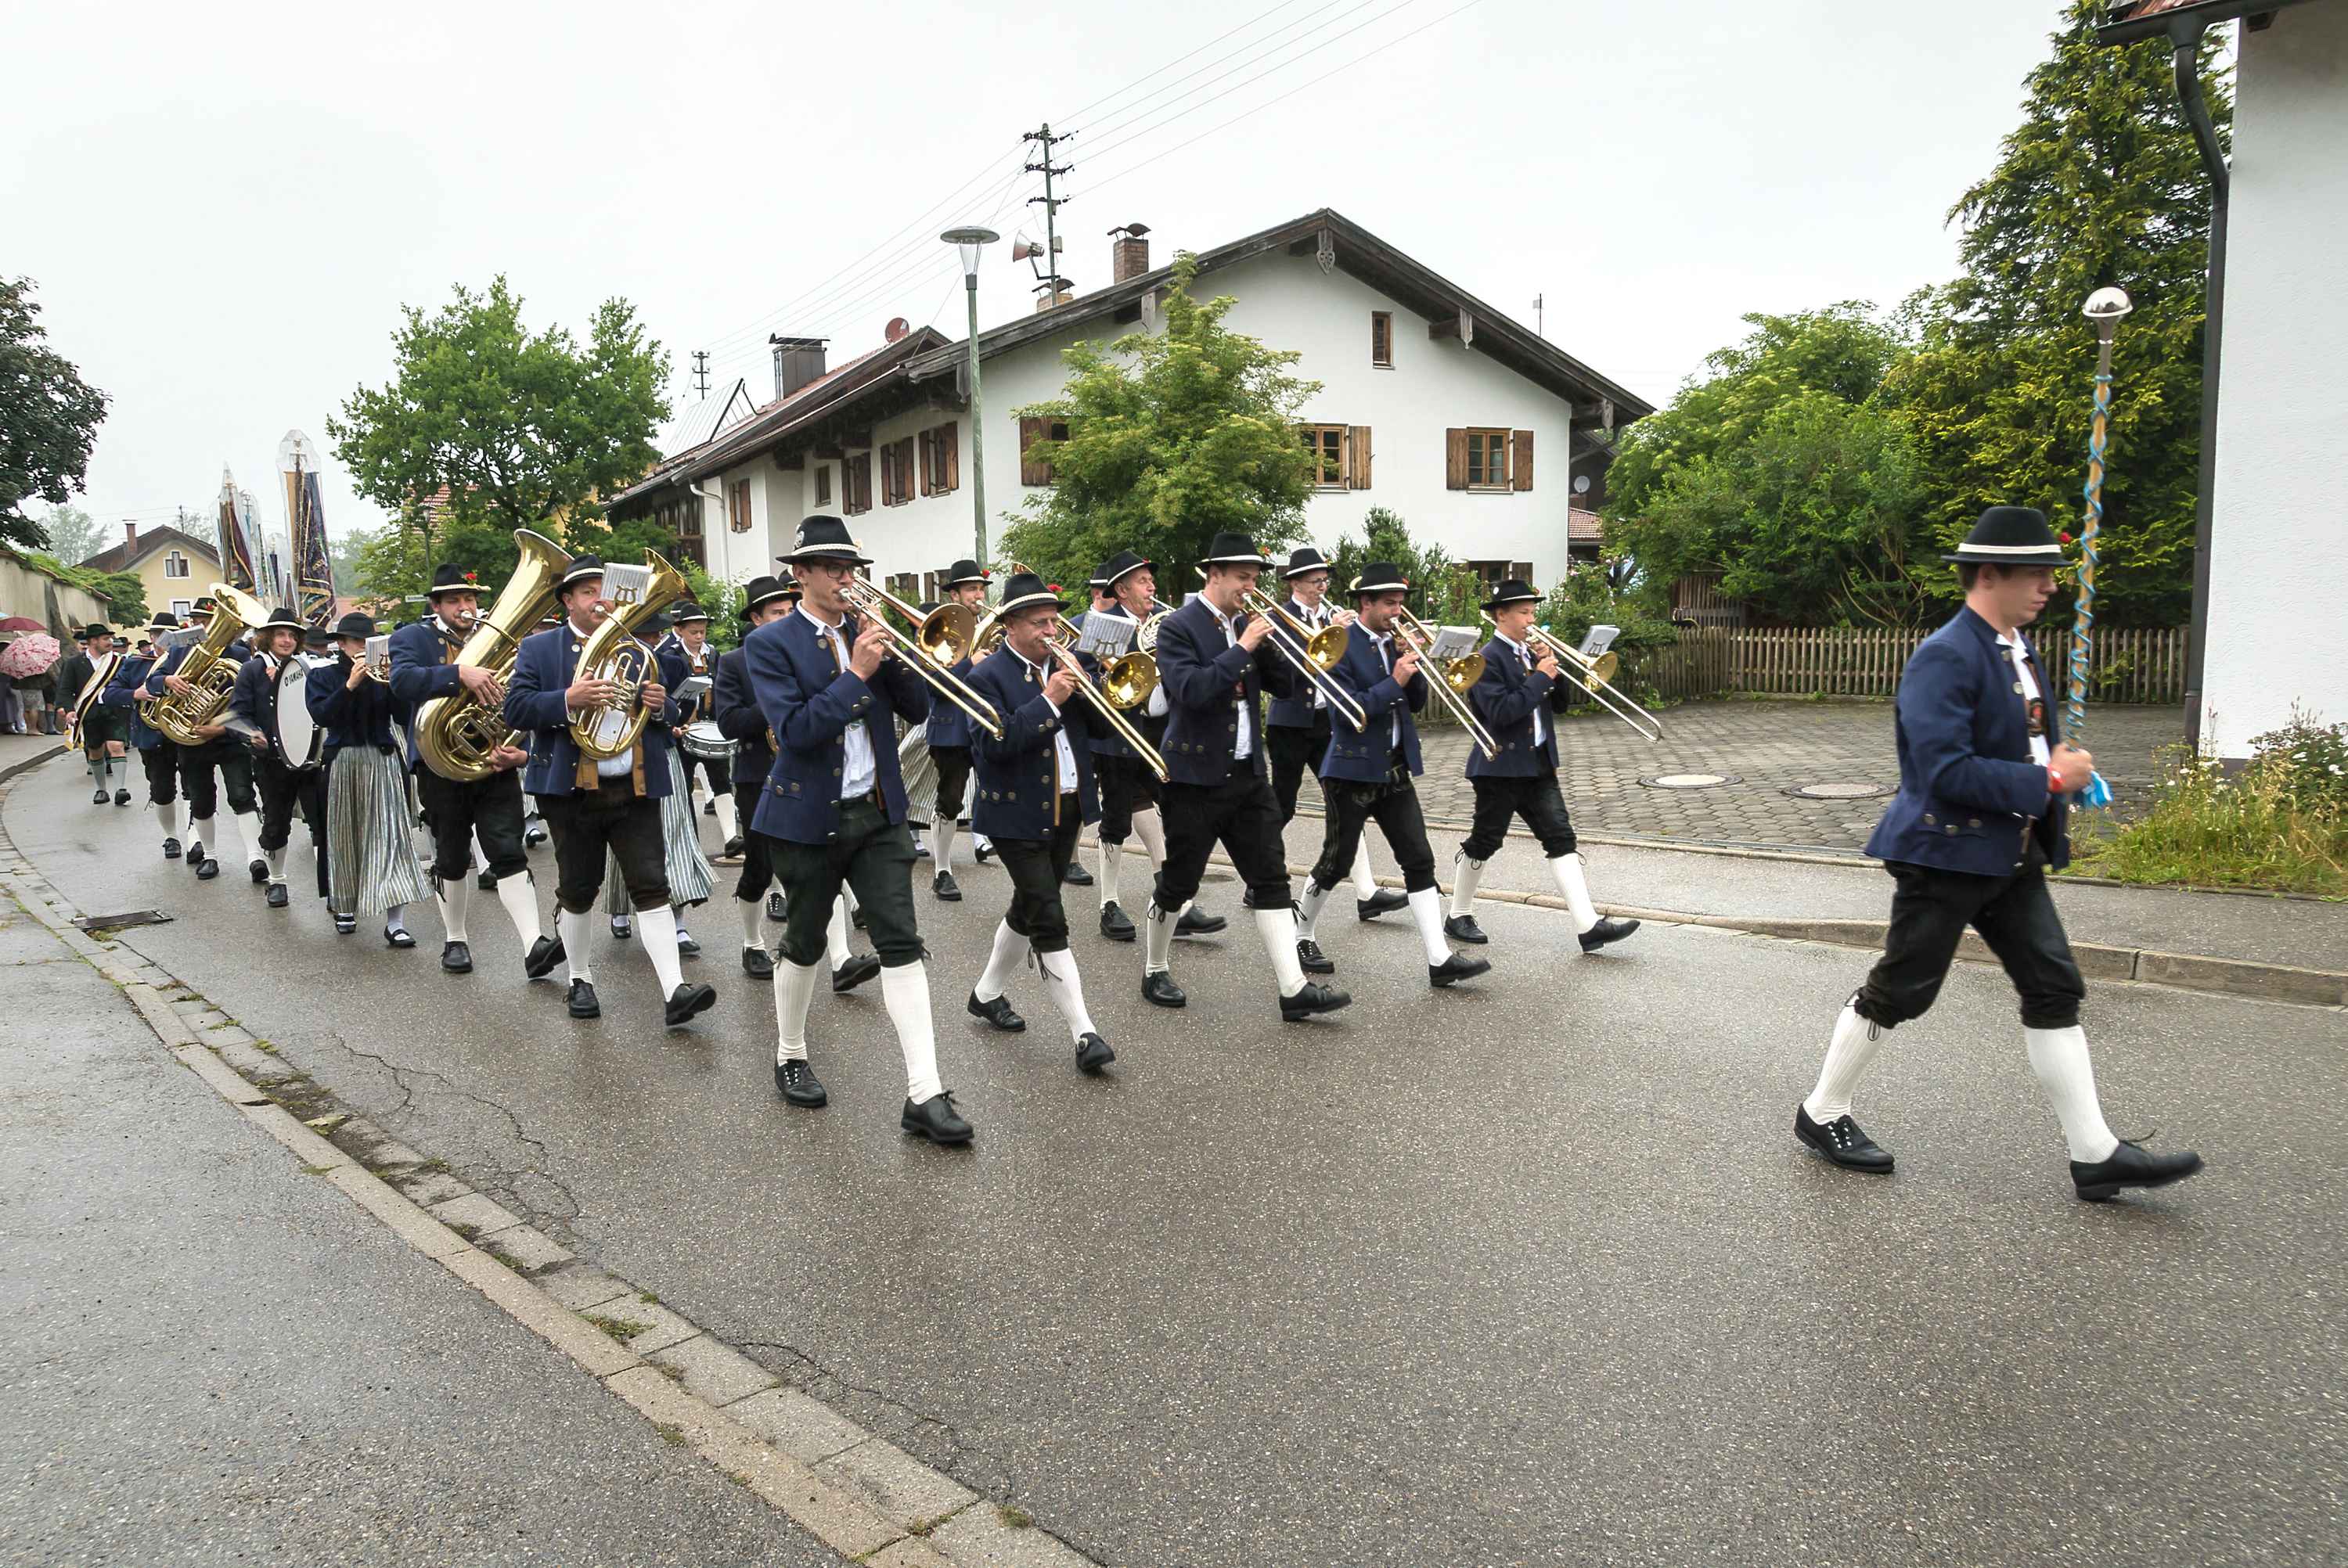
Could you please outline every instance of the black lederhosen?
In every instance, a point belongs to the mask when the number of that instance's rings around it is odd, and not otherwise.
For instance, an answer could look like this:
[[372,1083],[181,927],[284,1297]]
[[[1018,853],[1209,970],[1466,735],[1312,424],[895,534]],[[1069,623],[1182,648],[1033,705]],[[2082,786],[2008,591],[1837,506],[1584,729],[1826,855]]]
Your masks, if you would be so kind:
[[932,746],[929,752],[938,776],[933,816],[936,822],[958,822],[962,819],[967,796],[967,785],[973,771],[973,752],[969,746]]
[[839,825],[832,837],[824,844],[804,844],[764,835],[767,853],[788,900],[782,955],[793,966],[812,967],[824,958],[832,908],[843,882],[854,891],[875,948],[885,968],[918,962],[924,956],[914,911],[911,876],[914,857],[910,831],[903,823],[890,824],[881,806],[867,796],[839,803]]
[[1376,821],[1404,876],[1406,890],[1413,892],[1435,888],[1434,859],[1414,781],[1404,753],[1398,748],[1391,754],[1387,778],[1375,784],[1324,777],[1322,782],[1326,806],[1323,844],[1312,874],[1313,886],[1332,889],[1348,876],[1366,822]]
[[1241,763],[1220,784],[1201,785],[1169,783],[1161,785],[1166,833],[1166,860],[1155,881],[1153,900],[1159,909],[1171,913],[1195,898],[1210,851],[1220,843],[1247,889],[1251,907],[1276,910],[1292,902],[1276,803],[1268,783]]
[[179,797],[180,748],[172,742],[163,740],[138,753],[148,783],[149,804],[159,805],[171,804]]
[[446,883],[465,877],[472,861],[472,838],[477,828],[489,862],[487,868],[499,879],[528,870],[522,827],[522,797],[519,770],[503,770],[476,783],[446,780],[419,761],[412,770],[417,800],[435,845],[432,870],[436,878]]
[[1267,725],[1265,730],[1272,782],[1283,826],[1293,818],[1303,776],[1315,769],[1327,752],[1332,734],[1331,721],[1327,709],[1317,710],[1311,728]]
[[1855,1011],[1887,1028],[1922,1015],[1933,1004],[1969,924],[2000,960],[2019,996],[2021,1020],[2027,1028],[2059,1029],[2076,1025],[2085,986],[2046,883],[2044,855],[2035,834],[2026,834],[2025,865],[2007,876],[1987,876],[1900,862],[1885,863],[1896,885],[1885,948],[1854,1000]]
[[757,900],[774,883],[773,863],[768,848],[769,839],[749,829],[763,790],[763,780],[738,784],[732,793],[744,836],[741,870],[735,896],[745,902]]
[[324,790],[326,771],[323,766],[305,771],[290,768],[273,752],[255,758],[262,824],[259,847],[268,853],[284,849],[290,839],[291,821],[297,805],[313,844],[319,896],[327,897],[329,868],[325,845]]
[[194,746],[177,747],[181,791],[188,802],[191,821],[210,821],[216,816],[221,793],[225,793],[231,815],[252,814],[259,808],[253,779],[252,747],[241,736],[228,735]]
[[994,848],[1013,882],[1013,897],[1004,918],[1013,931],[1028,938],[1033,950],[1040,954],[1067,949],[1069,930],[1061,891],[1065,872],[1074,857],[1082,826],[1080,802],[1075,794],[1061,796],[1058,819],[1048,838],[1038,840],[992,839]]
[[661,907],[671,902],[666,876],[666,843],[660,800],[637,794],[631,774],[599,778],[595,790],[534,797],[552,835],[557,865],[557,902],[561,908],[576,915],[591,911],[602,888],[608,858],[615,859],[633,907],[639,911]]
[[1575,853],[1578,842],[1553,770],[1530,776],[1485,776],[1470,778],[1475,803],[1470,832],[1460,850],[1469,860],[1488,860],[1501,846],[1512,818],[1520,816],[1540,842],[1545,857],[1552,859]]

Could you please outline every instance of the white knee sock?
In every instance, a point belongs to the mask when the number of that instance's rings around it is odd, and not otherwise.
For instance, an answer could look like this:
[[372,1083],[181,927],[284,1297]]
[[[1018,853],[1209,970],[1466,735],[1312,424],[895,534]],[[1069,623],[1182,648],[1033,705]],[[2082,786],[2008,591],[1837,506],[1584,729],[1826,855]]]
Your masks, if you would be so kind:
[[835,899],[831,917],[827,927],[827,956],[830,967],[835,973],[850,958],[850,924],[845,892]]
[[757,898],[743,900],[737,897],[735,901],[742,935],[742,947],[746,949],[764,947],[762,928],[763,914],[763,900]]
[[730,842],[739,835],[738,822],[734,800],[730,793],[714,793],[713,800],[723,842]]
[[1890,1031],[1859,1014],[1853,1002],[1847,1002],[1838,1018],[1816,1086],[1803,1105],[1812,1121],[1822,1125],[1850,1112],[1852,1091]]
[[1169,911],[1159,909],[1153,896],[1145,914],[1143,946],[1146,973],[1169,971],[1175,928],[1182,909]]
[[393,905],[386,911],[385,928],[388,931],[404,931],[404,906]]
[[2030,1061],[2064,1129],[2073,1160],[2089,1163],[2109,1159],[2118,1145],[2100,1110],[2090,1058],[2083,1029],[2075,1025],[2059,1029],[2024,1028]]
[[232,819],[244,850],[244,858],[248,864],[254,859],[266,857],[261,847],[262,827],[257,812],[232,813]]
[[474,870],[487,869],[491,863],[477,825],[472,831],[470,841]]
[[1097,1032],[1085,1003],[1074,952],[1066,949],[1036,955],[1046,993],[1071,1032],[1072,1040],[1080,1040],[1085,1034]]
[[1444,917],[1441,896],[1434,887],[1408,892],[1407,901],[1429,965],[1439,966],[1452,957],[1443,928]]
[[998,924],[989,961],[973,989],[973,994],[981,1002],[990,1002],[1003,996],[1029,948],[1028,939],[1014,931],[1005,919]]
[[177,800],[154,805],[153,809],[157,816],[164,836],[168,838],[179,837],[180,825],[180,807]]
[[1299,929],[1293,911],[1288,908],[1254,910],[1255,918],[1283,998],[1294,996],[1306,983],[1296,949]]
[[778,966],[775,987],[775,1003],[778,1030],[777,1061],[807,1059],[806,1023],[811,999],[820,970],[818,966],[797,966],[785,961]]
[[1486,862],[1469,858],[1462,852],[1456,855],[1454,866],[1455,885],[1450,898],[1448,912],[1454,917],[1466,917],[1472,913],[1477,890]]
[[453,878],[439,880],[436,886],[447,941],[469,941],[467,916],[473,886],[471,875],[468,873]]
[[1308,879],[1293,919],[1301,940],[1316,940],[1317,919],[1334,889],[1321,887]]
[[842,882],[839,898],[849,911],[852,912],[860,908],[860,902],[854,894],[851,885]]
[[934,874],[950,870],[953,845],[958,827],[956,820],[942,816],[934,825],[931,835]]
[[1099,846],[1097,880],[1102,907],[1118,901],[1122,866],[1124,859],[1121,846],[1104,842]]
[[558,908],[557,927],[565,950],[567,980],[592,982],[592,967],[589,955],[592,934],[592,911],[573,912],[564,908]]
[[664,999],[683,984],[675,920],[671,907],[664,906],[635,912],[635,934],[652,960]]
[[918,1106],[942,1091],[936,1062],[931,1004],[925,964],[919,961],[881,970],[883,1004],[896,1030],[907,1073],[907,1099]]
[[499,879],[496,894],[511,918],[520,938],[525,955],[543,935],[532,876],[525,871]]
[[1579,934],[1587,933],[1597,924],[1599,918],[1589,893],[1580,856],[1576,853],[1551,858],[1549,864],[1561,896],[1566,899]]
[[189,826],[189,846],[191,850],[210,844],[213,837],[214,819],[210,817],[196,819],[191,816]]
[[1357,897],[1365,900],[1371,897],[1379,890],[1373,870],[1368,845],[1368,835],[1365,831],[1357,841],[1357,848],[1351,869],[1352,885]]
[[1133,814],[1132,827],[1135,835],[1140,838],[1148,855],[1154,873],[1162,871],[1165,862],[1165,835],[1161,814],[1157,807]]
[[287,852],[285,847],[282,846],[278,849],[263,852],[268,870],[268,879],[273,886],[284,883],[283,866]]

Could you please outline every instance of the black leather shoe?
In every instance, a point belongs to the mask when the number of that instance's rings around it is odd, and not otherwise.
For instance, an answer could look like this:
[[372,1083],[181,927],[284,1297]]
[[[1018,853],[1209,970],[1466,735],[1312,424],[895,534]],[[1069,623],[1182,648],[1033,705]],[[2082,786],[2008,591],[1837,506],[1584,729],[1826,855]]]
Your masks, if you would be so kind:
[[1591,929],[1580,935],[1579,940],[1582,952],[1589,953],[1630,936],[1639,928],[1640,923],[1637,919],[1620,920],[1602,917]]
[[1472,915],[1447,917],[1444,924],[1445,934],[1451,939],[1471,945],[1483,945],[1488,942],[1488,937],[1482,931]]
[[859,906],[851,906],[850,912],[851,927],[856,929],[865,929],[867,926],[866,915],[860,904]]
[[334,923],[338,935],[348,936],[355,933],[355,917],[338,915],[334,917]]
[[914,856],[916,860],[928,860],[932,858],[932,852],[928,845],[922,842],[916,842],[914,848]]
[[1023,1032],[1026,1027],[1025,1020],[1013,1009],[1005,996],[999,996],[991,1001],[982,1001],[973,991],[967,999],[966,1008],[971,1015],[1004,1032]]
[[479,891],[495,893],[499,880],[492,871],[485,868],[479,872],[476,877],[476,886]]
[[835,994],[842,994],[853,989],[880,974],[882,966],[876,954],[855,954],[844,964],[834,969],[830,986]]
[[101,787],[95,791],[93,797],[93,804],[102,805],[108,803],[109,797],[106,790]]
[[960,1115],[953,1102],[951,1091],[945,1091],[917,1105],[909,1099],[905,1102],[901,1117],[901,1128],[940,1145],[957,1145],[969,1143],[973,1135],[973,1126]]
[[715,799],[713,798],[705,802],[701,815],[712,816],[716,816]]
[[1066,886],[1086,886],[1094,885],[1095,877],[1078,862],[1072,858],[1064,869],[1062,880]]
[[448,941],[444,944],[440,963],[444,971],[455,974],[469,973],[473,967],[468,941]]
[[994,853],[991,844],[973,838],[973,857],[976,864],[983,866],[993,856]]
[[1333,1012],[1350,1005],[1351,998],[1348,992],[1308,981],[1296,994],[1281,999],[1281,1011],[1283,1021],[1298,1021],[1317,1013]]
[[1392,889],[1381,888],[1366,899],[1356,899],[1357,918],[1363,921],[1374,919],[1384,914],[1407,907],[1408,899],[1405,894]]
[[[394,948],[412,948],[417,945],[414,937],[403,927],[386,927],[384,933],[386,944]],[[338,917],[337,923],[340,929],[340,920],[347,917]],[[355,930],[355,917],[350,917]]]
[[217,860],[205,856],[196,855],[190,857],[195,866],[198,878],[207,880],[217,877],[220,872],[220,866]]
[[167,860],[181,858],[183,851],[180,843],[176,837],[168,837],[163,841],[162,849],[163,856]]
[[1431,986],[1440,989],[1487,973],[1492,968],[1488,959],[1453,953],[1443,964],[1429,967],[1429,979]]
[[280,909],[288,907],[290,901],[289,890],[284,884],[272,884],[266,887],[265,901],[269,907]]
[[129,791],[126,789],[118,789],[114,794],[113,804],[118,807],[129,806],[131,803],[132,797]]
[[205,857],[204,847],[201,841],[190,841],[187,856],[191,870],[198,869]]
[[1297,953],[1301,968],[1307,974],[1334,974],[1336,968],[1313,940],[1307,938],[1297,941]]
[[525,958],[525,972],[528,979],[533,980],[546,977],[557,964],[564,960],[567,955],[560,936],[549,937],[543,935],[533,943]]
[[715,989],[707,984],[687,982],[679,985],[667,999],[664,1016],[665,1025],[671,1029],[681,1027],[695,1016],[714,1005],[716,998]]
[[1146,1000],[1162,1008],[1179,1009],[1187,1006],[1187,995],[1171,979],[1167,971],[1149,971],[1145,974],[1140,991]]
[[610,932],[615,939],[627,940],[633,934],[632,917],[627,915],[610,917]]
[[1194,937],[1220,933],[1226,929],[1229,921],[1221,916],[1203,912],[1194,905],[1180,917],[1177,923],[1175,936],[1179,937]]
[[771,980],[774,972],[772,958],[763,947],[752,946],[742,948],[741,958],[743,969],[750,978]]
[[778,1091],[788,1102],[804,1108],[819,1108],[828,1104],[828,1092],[805,1060],[778,1061],[775,1067],[775,1081]]
[[573,1019],[583,1020],[600,1018],[600,1004],[592,984],[585,979],[572,979],[570,984],[567,1003],[569,1015]]
[[1136,940],[1137,931],[1134,924],[1115,900],[1102,906],[1099,919],[1099,928],[1103,937],[1115,941],[1130,942]]
[[2123,1187],[2132,1186],[2150,1188],[2170,1184],[2200,1172],[2204,1163],[2196,1152],[2188,1151],[2162,1154],[2150,1153],[2136,1143],[2122,1139],[2109,1159],[2096,1163],[2070,1162],[2070,1169],[2078,1198],[2090,1203],[2108,1202]]
[[933,894],[942,902],[957,902],[962,900],[962,894],[955,879],[950,871],[939,871],[933,879]]
[[249,862],[248,872],[251,879],[255,886],[266,885],[269,876],[269,868],[265,859],[257,857]]
[[742,835],[736,835],[726,840],[721,851],[721,858],[738,859],[743,856],[745,849],[745,840]]
[[696,939],[692,938],[688,932],[680,928],[678,935],[678,951],[681,958],[697,958],[702,952],[702,948]]
[[778,890],[767,894],[765,913],[767,919],[778,925],[782,924],[787,918],[787,906],[783,896]]
[[1794,1131],[1797,1139],[1839,1166],[1869,1173],[1890,1174],[1894,1169],[1894,1155],[1873,1143],[1847,1112],[1822,1125],[1811,1119],[1806,1108],[1797,1104]]
[[1081,1037],[1076,1047],[1076,1061],[1080,1071],[1088,1074],[1096,1074],[1116,1059],[1114,1050],[1101,1035],[1088,1031]]
[[531,825],[525,828],[525,845],[527,848],[533,848],[544,845],[549,840],[549,832],[544,826]]

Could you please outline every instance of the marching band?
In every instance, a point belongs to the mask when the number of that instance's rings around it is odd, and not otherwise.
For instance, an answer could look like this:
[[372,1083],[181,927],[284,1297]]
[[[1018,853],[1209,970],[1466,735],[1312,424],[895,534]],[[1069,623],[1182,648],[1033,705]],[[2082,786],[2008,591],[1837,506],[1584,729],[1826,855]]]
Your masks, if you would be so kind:
[[[95,804],[130,803],[112,770],[138,753],[166,857],[215,877],[222,794],[269,909],[292,905],[286,864],[294,816],[308,829],[318,893],[340,934],[380,912],[388,946],[414,947],[401,911],[430,892],[443,917],[445,972],[472,969],[467,916],[475,856],[515,928],[530,981],[564,964],[569,1016],[602,1015],[590,958],[599,895],[644,948],[672,1030],[715,1005],[716,988],[685,979],[681,908],[715,895],[691,784],[705,779],[733,884],[743,974],[774,987],[777,1092],[794,1109],[828,1105],[809,1042],[815,980],[828,960],[836,993],[876,979],[907,1078],[900,1128],[941,1146],[968,1145],[974,1130],[941,1073],[899,730],[909,725],[937,780],[930,837],[933,897],[958,902],[953,850],[964,818],[1007,873],[1009,894],[964,1010],[994,1032],[1025,1031],[1012,995],[1030,966],[1087,1076],[1119,1060],[1087,1009],[1065,899],[1084,827],[1096,826],[1101,936],[1140,944],[1142,998],[1165,1009],[1188,1004],[1171,972],[1175,938],[1224,928],[1195,904],[1210,856],[1220,846],[1242,886],[1286,1022],[1346,1009],[1318,923],[1336,888],[1351,884],[1360,921],[1407,909],[1436,989],[1488,972],[1474,902],[1485,868],[1518,820],[1537,842],[1585,955],[1623,940],[1639,924],[1597,913],[1560,784],[1558,722],[1577,689],[1645,733],[1657,722],[1607,682],[1612,661],[1566,645],[1537,625],[1541,591],[1517,578],[1494,584],[1480,606],[1492,635],[1423,623],[1406,607],[1412,585],[1391,563],[1365,565],[1333,606],[1331,563],[1306,547],[1278,570],[1244,533],[1220,532],[1197,567],[1204,585],[1177,608],[1158,600],[1154,562],[1125,551],[1099,565],[1086,611],[1066,614],[1058,590],[1014,562],[989,614],[990,573],[972,559],[949,566],[939,606],[909,606],[863,579],[870,560],[839,518],[809,516],[774,574],[742,585],[740,646],[720,656],[667,563],[611,567],[521,530],[522,565],[486,614],[471,576],[443,565],[427,589],[428,615],[386,637],[362,613],[315,632],[221,584],[189,617],[151,619],[152,653],[118,653],[109,628],[90,626],[67,670]],[[2029,1054],[2063,1121],[2083,1199],[2191,1174],[2195,1155],[2151,1156],[2103,1124],[2077,1019],[2081,985],[2042,877],[2064,857],[2062,802],[2088,763],[2060,739],[2021,627],[2044,600],[2044,583],[2015,575],[2055,551],[2036,513],[1994,507],[1962,551],[1971,610],[1923,648],[1900,691],[1901,792],[1872,844],[1900,877],[1890,950],[1835,1022],[1818,1086],[1796,1111],[1796,1138],[1840,1167],[1881,1173],[1893,1163],[1849,1114],[1852,1089],[1890,1028],[1929,1009],[1964,926],[1982,928],[2020,989]],[[1474,813],[1444,895],[1416,783],[1425,771],[1417,723],[1436,702],[1467,731]],[[1322,845],[1299,895],[1282,843],[1307,767],[1323,794]],[[553,840],[557,932],[545,936],[525,845],[525,794]],[[2011,845],[1910,822],[1936,788],[1944,810],[2012,810]],[[1153,874],[1138,925],[1122,908],[1124,844],[1139,837]],[[1376,886],[1364,841],[1374,822],[1397,862],[1401,894]],[[1914,780],[1925,745],[1974,769]],[[850,951],[850,895],[875,951]]]

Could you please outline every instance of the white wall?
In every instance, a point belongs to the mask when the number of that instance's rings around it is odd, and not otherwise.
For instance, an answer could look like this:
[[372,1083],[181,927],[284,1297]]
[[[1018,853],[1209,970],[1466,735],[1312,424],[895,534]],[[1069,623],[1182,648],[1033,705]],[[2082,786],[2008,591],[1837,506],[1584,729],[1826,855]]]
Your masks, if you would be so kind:
[[2238,71],[2208,630],[2200,724],[2204,750],[2227,758],[2247,756],[2250,738],[2285,723],[2295,702],[2331,722],[2348,722],[2348,299],[2343,257],[2348,257],[2348,5],[2289,8],[2266,31],[2242,34]]

